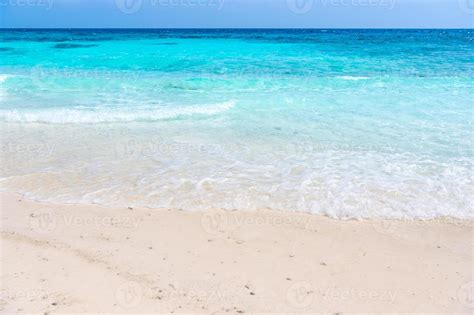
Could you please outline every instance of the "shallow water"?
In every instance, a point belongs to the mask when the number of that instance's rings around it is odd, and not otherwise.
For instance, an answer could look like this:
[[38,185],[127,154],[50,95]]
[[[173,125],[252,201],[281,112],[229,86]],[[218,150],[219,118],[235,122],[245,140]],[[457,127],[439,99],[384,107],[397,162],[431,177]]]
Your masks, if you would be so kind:
[[112,31],[98,30],[51,31],[2,31],[0,35],[0,118],[2,149],[1,189],[23,193],[34,199],[65,202],[90,202],[121,206],[130,205],[191,210],[210,209],[270,209],[311,212],[341,218],[431,218],[445,216],[473,218],[472,203],[474,46],[472,30],[288,30],[207,30]]

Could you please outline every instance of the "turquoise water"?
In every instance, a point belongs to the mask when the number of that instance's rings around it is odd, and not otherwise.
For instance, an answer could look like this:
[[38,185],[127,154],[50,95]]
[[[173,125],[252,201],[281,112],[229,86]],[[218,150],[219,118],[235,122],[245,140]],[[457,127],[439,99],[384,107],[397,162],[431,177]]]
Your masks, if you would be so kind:
[[22,193],[38,200],[78,203],[96,203],[119,206],[131,205],[190,210],[216,209],[239,210],[267,208],[286,211],[301,211],[341,218],[432,218],[444,216],[471,218],[473,189],[472,174],[473,153],[474,35],[472,30],[128,30],[23,31],[1,30],[0,35],[0,124],[2,131],[2,168],[0,189]]

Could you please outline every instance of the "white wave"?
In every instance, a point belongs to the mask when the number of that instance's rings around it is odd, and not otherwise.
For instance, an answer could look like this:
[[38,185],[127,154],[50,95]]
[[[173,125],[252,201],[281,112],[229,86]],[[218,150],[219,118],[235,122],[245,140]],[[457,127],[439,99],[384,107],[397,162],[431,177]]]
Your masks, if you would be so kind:
[[338,78],[345,80],[352,81],[356,81],[369,79],[369,77],[359,76],[339,76]]
[[220,103],[204,106],[190,106],[171,109],[162,108],[158,109],[144,110],[133,111],[133,109],[123,110],[98,110],[94,111],[90,110],[68,109],[56,109],[31,111],[3,110],[0,111],[0,121],[7,122],[34,123],[34,122],[43,123],[65,124],[70,123],[91,123],[114,122],[152,121],[175,118],[183,116],[199,115],[214,115],[228,110],[234,107],[235,102],[229,101],[230,102]]
[[[446,171],[434,177],[417,174],[407,161],[395,164],[402,174],[389,174],[385,170],[371,169],[367,172],[350,172],[354,168],[338,167],[345,162],[336,159],[320,168],[334,152],[321,156],[321,160],[300,165],[295,172],[291,162],[278,164],[278,168],[266,167],[249,169],[246,162],[234,162],[231,168],[223,167],[218,155],[211,159],[199,160],[196,155],[179,156],[161,151],[151,159],[160,159],[160,167],[154,170],[150,169],[145,156],[139,153],[136,159],[103,160],[106,169],[100,167],[91,172],[85,173],[89,167],[64,169],[64,165],[77,165],[78,155],[72,155],[70,163],[51,166],[49,170],[41,172],[20,173],[16,176],[0,179],[0,189],[23,194],[35,200],[48,202],[89,203],[120,207],[131,205],[160,209],[179,209],[187,211],[205,210],[254,211],[264,209],[308,213],[327,216],[337,219],[399,219],[408,220],[417,219],[426,220],[438,218],[474,219],[472,211],[472,189],[469,181],[470,169],[446,164]],[[61,162],[69,156],[58,156]],[[33,158],[23,159],[30,162]],[[67,155],[71,151],[66,147]],[[354,160],[360,161],[360,156]],[[178,158],[179,164],[174,163]],[[110,144],[102,146],[107,148]]]
[[0,75],[0,83],[1,83],[5,82],[8,78],[12,77],[11,75],[1,74]]

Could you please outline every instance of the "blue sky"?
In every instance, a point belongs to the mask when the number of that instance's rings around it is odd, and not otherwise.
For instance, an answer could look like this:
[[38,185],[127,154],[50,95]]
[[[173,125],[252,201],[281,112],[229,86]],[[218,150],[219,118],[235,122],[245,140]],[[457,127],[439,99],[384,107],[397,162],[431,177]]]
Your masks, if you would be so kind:
[[283,28],[474,28],[474,0],[0,0],[0,27],[41,27],[52,28],[59,27],[100,28],[205,28]]

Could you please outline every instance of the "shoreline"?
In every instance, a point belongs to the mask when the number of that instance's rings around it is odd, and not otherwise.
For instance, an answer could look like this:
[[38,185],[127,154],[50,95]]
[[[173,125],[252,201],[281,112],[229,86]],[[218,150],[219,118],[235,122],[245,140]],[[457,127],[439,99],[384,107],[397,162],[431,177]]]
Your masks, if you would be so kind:
[[139,208],[116,208],[97,205],[45,203],[27,200],[18,194],[1,192],[2,280],[0,310],[7,313],[38,312],[166,312],[236,313],[277,312],[309,313],[320,312],[445,312],[468,313],[473,311],[473,220],[444,219],[403,221],[399,220],[338,220],[318,215],[267,210],[255,211],[215,211],[193,212]]

